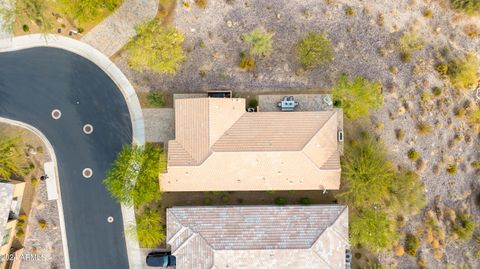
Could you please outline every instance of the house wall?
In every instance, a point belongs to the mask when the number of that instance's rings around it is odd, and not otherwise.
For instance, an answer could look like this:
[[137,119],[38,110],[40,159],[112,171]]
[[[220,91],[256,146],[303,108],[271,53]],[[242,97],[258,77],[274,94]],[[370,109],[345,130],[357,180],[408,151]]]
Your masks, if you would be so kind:
[[[6,226],[2,228],[5,230],[11,229],[9,239],[7,244],[0,247],[0,269],[4,269],[6,265],[6,258],[10,251],[11,246],[14,238],[15,233],[15,229],[17,222],[17,220],[12,220],[8,222],[7,222]],[[0,240],[3,240],[1,237]]]

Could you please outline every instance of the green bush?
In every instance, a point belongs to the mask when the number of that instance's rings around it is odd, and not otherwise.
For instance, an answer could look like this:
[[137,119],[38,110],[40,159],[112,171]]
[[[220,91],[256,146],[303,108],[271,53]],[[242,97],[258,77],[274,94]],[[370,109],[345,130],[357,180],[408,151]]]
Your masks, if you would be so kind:
[[346,74],[341,74],[338,79],[335,86],[332,91],[333,99],[340,101],[340,106],[344,111],[345,116],[349,119],[355,119],[362,116],[367,116],[370,114],[370,110],[374,110],[380,108],[383,104],[382,85],[378,82],[371,82],[363,77],[356,77],[351,81]]
[[139,241],[141,247],[146,248],[154,248],[158,246],[165,238],[164,232],[160,214],[155,211],[151,210],[147,210],[138,216],[136,222],[136,228],[132,225],[127,228],[127,234]]
[[25,225],[26,224],[24,220],[19,220],[21,219],[17,220],[17,225],[16,223],[17,228],[23,228]]
[[451,0],[451,2],[452,8],[457,9],[462,11],[468,15],[476,15],[480,14],[480,0]]
[[300,204],[305,205],[310,205],[311,203],[311,199],[308,197],[304,197],[300,199]]
[[441,95],[442,93],[442,91],[440,87],[433,87],[432,90],[433,95],[437,97]]
[[48,222],[47,224],[46,220],[43,219],[39,219],[38,222],[38,227],[43,230],[47,228],[48,226]]
[[221,199],[222,203],[228,203],[230,201],[230,197],[227,195],[222,195]]
[[254,55],[267,56],[271,54],[273,48],[272,45],[272,40],[273,34],[266,31],[261,28],[257,28],[252,31],[243,35],[242,36],[242,40],[250,45],[250,53]]
[[347,7],[346,11],[345,12],[347,16],[354,16],[355,14],[355,10],[351,7]]
[[184,60],[185,56],[182,47],[184,40],[184,36],[172,26],[168,27],[164,27],[159,23],[158,19],[153,19],[152,21],[141,24],[136,27],[136,36],[131,39],[126,46],[126,49],[128,53],[128,63],[134,70],[141,71],[151,70],[160,73],[171,74],[175,74]]
[[470,163],[472,164],[471,165],[473,169],[480,169],[480,163],[478,161],[474,161]]
[[403,140],[405,137],[405,131],[402,129],[399,129],[395,130],[395,133],[397,140]]
[[205,198],[203,203],[205,204],[203,205],[212,205],[213,202],[211,198],[207,197]]
[[315,67],[315,66],[333,61],[334,55],[334,51],[330,41],[325,33],[320,34],[315,32],[311,32],[306,35],[304,39],[300,40],[295,46],[297,56],[300,62],[306,69]]
[[400,43],[400,48],[403,53],[407,53],[411,54],[415,51],[421,49],[423,46],[424,42],[417,33],[404,33],[401,38]]
[[155,107],[159,108],[164,107],[166,103],[165,96],[162,92],[158,91],[150,91],[147,96],[147,100],[150,107]]
[[479,67],[479,63],[478,62],[477,57],[474,53],[466,54],[464,58],[458,58],[454,60],[449,61],[448,66],[447,75],[449,79],[453,86],[459,89],[466,89],[471,86],[477,84],[477,71]]
[[457,222],[453,225],[453,229],[454,233],[458,236],[459,239],[466,241],[471,239],[475,229],[476,225],[476,224],[469,215],[465,214],[459,214],[458,217]]
[[391,195],[390,199],[386,203],[390,207],[390,211],[392,211],[396,214],[406,215],[407,214],[415,214],[419,212],[426,204],[424,193],[424,185],[417,174],[411,171],[405,170],[400,170],[395,176],[390,189]]
[[63,10],[67,15],[77,21],[81,24],[96,21],[100,19],[110,12],[114,10],[122,4],[123,0],[59,0]]
[[27,163],[21,148],[21,139],[17,137],[4,137],[0,136],[0,178],[7,179],[7,180],[16,175],[21,176],[25,175],[25,172],[28,167]]
[[199,8],[204,9],[206,8],[208,4],[208,0],[195,0],[195,3]]
[[411,52],[402,52],[400,56],[401,56],[401,58],[402,62],[406,63],[410,61],[412,56]]
[[38,185],[39,181],[39,179],[37,178],[32,178],[31,180],[31,184],[34,186]]
[[285,205],[286,203],[286,199],[283,197],[279,197],[275,198],[275,204],[278,205]]
[[398,233],[395,229],[395,224],[394,220],[390,218],[382,211],[370,209],[367,209],[362,211],[357,215],[351,217],[350,224],[350,242],[353,246],[360,245],[372,252],[377,253],[383,250],[390,248],[398,237]]
[[25,32],[29,32],[29,26],[25,24],[22,26],[22,30]]
[[408,154],[407,154],[409,159],[413,161],[415,161],[420,157],[419,153],[415,150],[414,149],[410,149],[408,152]]
[[258,104],[258,100],[253,98],[254,99],[251,99],[249,100],[248,107],[253,108],[257,108]]
[[426,135],[430,133],[431,133],[432,129],[431,125],[425,122],[419,122],[416,127],[419,134],[422,135]]
[[410,234],[409,233],[406,237],[405,246],[406,253],[411,256],[416,256],[417,251],[420,246],[420,242],[419,238],[414,235]]
[[103,182],[112,195],[120,203],[129,206],[135,205],[137,207],[151,202],[160,199],[161,195],[158,178],[160,173],[166,171],[166,161],[165,154],[162,148],[151,144],[143,146],[131,145],[133,146],[125,146],[120,153],[118,153],[117,158],[107,173],[107,177]]

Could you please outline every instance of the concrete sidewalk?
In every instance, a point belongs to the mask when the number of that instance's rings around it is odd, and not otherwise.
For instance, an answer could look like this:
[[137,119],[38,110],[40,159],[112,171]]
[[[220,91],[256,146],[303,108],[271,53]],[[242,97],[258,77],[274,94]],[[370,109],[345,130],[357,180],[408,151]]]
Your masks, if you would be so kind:
[[158,0],[125,0],[123,4],[110,16],[86,34],[81,40],[82,41],[94,47],[109,57],[117,52],[127,43],[129,39],[135,35],[135,26],[141,23],[154,18],[158,12],[159,2]]

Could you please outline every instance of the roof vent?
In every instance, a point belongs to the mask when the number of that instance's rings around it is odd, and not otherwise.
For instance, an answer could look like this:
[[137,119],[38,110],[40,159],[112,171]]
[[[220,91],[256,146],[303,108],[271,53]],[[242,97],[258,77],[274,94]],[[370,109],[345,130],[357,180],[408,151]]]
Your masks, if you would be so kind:
[[344,135],[343,130],[338,130],[337,137],[337,138],[339,142],[343,142],[344,140]]

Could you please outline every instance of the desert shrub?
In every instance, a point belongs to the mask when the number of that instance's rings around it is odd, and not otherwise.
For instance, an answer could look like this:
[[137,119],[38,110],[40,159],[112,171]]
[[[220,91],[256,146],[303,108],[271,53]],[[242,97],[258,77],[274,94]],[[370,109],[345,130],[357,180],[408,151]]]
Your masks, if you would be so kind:
[[300,204],[305,205],[310,205],[311,203],[311,201],[309,197],[304,197],[300,199]]
[[250,45],[250,53],[254,55],[267,56],[271,54],[272,50],[272,40],[273,34],[266,31],[261,28],[257,28],[252,31],[241,36],[243,41]]
[[207,197],[206,197],[203,202],[204,205],[211,205],[213,202],[211,198]]
[[419,153],[414,149],[411,149],[409,150],[407,155],[410,160],[415,161],[420,157]]
[[116,9],[116,8],[122,4],[123,0],[59,0],[61,6],[65,13],[70,17],[82,24],[98,20],[102,17]]
[[453,230],[456,235],[457,235],[459,239],[466,241],[471,239],[476,226],[475,222],[472,220],[471,216],[470,216],[466,214],[459,214],[457,220],[453,226]]
[[305,69],[312,68],[318,65],[328,63],[333,61],[334,55],[334,51],[330,41],[325,33],[320,33],[310,32],[301,40],[297,43],[295,48],[297,56],[299,61]]
[[34,186],[38,185],[39,181],[39,179],[37,178],[32,178],[31,180],[31,184]]
[[276,197],[275,200],[275,204],[278,205],[285,205],[286,203],[286,199],[283,197]]
[[184,36],[172,26],[166,27],[161,26],[157,19],[152,19],[154,20],[138,25],[136,28],[136,36],[130,39],[126,46],[126,49],[128,53],[128,63],[134,70],[141,71],[151,70],[156,72],[170,74],[175,74],[185,57],[182,47],[184,40]]
[[392,210],[396,213],[409,214],[415,214],[419,212],[426,204],[424,193],[424,185],[417,174],[411,171],[405,170],[400,170],[395,176],[390,189],[391,193],[391,197],[388,203]]
[[468,113],[468,120],[470,124],[475,125],[479,125],[480,123],[480,108],[478,108]]
[[16,232],[15,236],[18,238],[23,238],[25,235],[25,233],[23,229],[18,229]]
[[23,213],[19,215],[18,219],[24,221],[26,221],[28,218],[29,217],[25,214]]
[[230,197],[227,195],[222,195],[221,200],[223,203],[228,203],[230,201]]
[[346,74],[341,74],[338,79],[335,86],[332,91],[333,99],[340,101],[340,106],[344,111],[345,116],[349,119],[355,119],[362,116],[367,116],[370,114],[370,110],[374,110],[380,108],[383,104],[382,85],[378,82],[371,82],[363,77],[356,77],[351,81]]
[[24,156],[22,152],[21,145],[21,139],[17,137],[4,137],[0,136],[0,178],[7,179],[7,180],[16,175],[19,176],[25,175],[26,170],[28,169],[28,165]]
[[431,133],[432,129],[431,125],[426,122],[421,122],[416,125],[417,132],[421,135],[426,135],[430,133]]
[[440,87],[433,87],[432,90],[432,94],[437,97],[441,95],[442,93],[442,91]]
[[403,140],[405,137],[405,131],[402,129],[397,129],[396,128],[395,133],[397,140]]
[[474,24],[469,24],[465,26],[464,29],[463,28],[465,34],[470,38],[475,38],[479,36],[480,36],[480,28],[478,27]]
[[25,32],[29,32],[29,26],[25,24],[22,26],[22,30]]
[[476,15],[480,14],[480,0],[450,0],[452,8],[459,10],[460,10],[468,15]]
[[419,238],[414,235],[410,234],[409,233],[406,237],[405,242],[405,249],[408,255],[412,256],[416,256],[416,254],[420,245],[420,241]]
[[20,218],[17,222],[16,226],[18,227],[16,228],[23,228],[25,225],[26,224],[24,220],[20,220]]
[[401,58],[403,62],[408,62],[411,58],[413,53],[417,50],[421,49],[423,46],[424,42],[420,37],[420,36],[415,33],[404,33],[401,37],[400,42]]
[[399,244],[394,248],[394,250],[395,256],[400,257],[404,255],[405,251],[403,246]]
[[456,117],[463,118],[465,116],[466,112],[465,108],[461,107],[457,107],[455,108],[454,109],[454,114]]
[[48,224],[46,220],[44,219],[39,219],[38,222],[38,227],[43,230],[47,228],[48,226]]
[[349,16],[354,16],[355,14],[355,10],[353,9],[354,8],[349,6],[345,11],[346,15]]
[[448,164],[447,170],[446,168],[448,174],[456,174],[457,172],[457,168],[456,164],[450,164],[449,166]]
[[466,54],[464,58],[458,58],[454,60],[449,61],[448,66],[447,75],[449,79],[453,86],[459,89],[465,89],[477,83],[477,72],[479,65],[476,55],[474,53]]
[[208,4],[208,0],[195,0],[195,4],[200,8],[204,9],[206,8]]
[[248,103],[248,107],[255,108],[258,106],[258,100],[254,98],[250,99]]
[[444,63],[439,63],[435,65],[435,69],[438,73],[442,77],[447,75],[448,71],[448,65]]
[[422,12],[422,13],[424,17],[429,18],[433,16],[433,13],[431,9],[427,9]]
[[248,71],[252,71],[255,70],[256,65],[255,62],[255,58],[251,55],[243,53],[241,53],[240,56],[240,61],[239,66],[240,68]]
[[159,108],[164,107],[166,103],[165,96],[162,92],[158,91],[150,91],[147,96],[147,100],[150,107],[157,107]]
[[155,248],[164,240],[165,236],[162,223],[160,214],[155,211],[151,210],[147,210],[139,215],[136,220],[136,227],[132,225],[127,228],[127,234],[132,237],[137,239],[141,247],[148,248]]
[[353,246],[358,244],[372,252],[377,253],[390,247],[398,237],[398,234],[395,229],[395,222],[383,212],[378,210],[367,209],[352,217],[350,223],[350,242]]
[[475,161],[471,162],[471,165],[473,169],[479,169],[480,167],[480,163],[478,161]]

